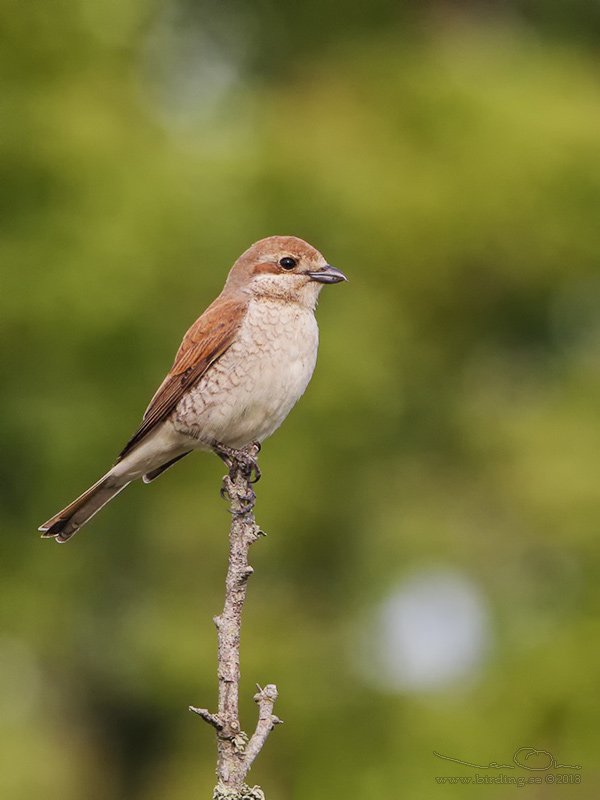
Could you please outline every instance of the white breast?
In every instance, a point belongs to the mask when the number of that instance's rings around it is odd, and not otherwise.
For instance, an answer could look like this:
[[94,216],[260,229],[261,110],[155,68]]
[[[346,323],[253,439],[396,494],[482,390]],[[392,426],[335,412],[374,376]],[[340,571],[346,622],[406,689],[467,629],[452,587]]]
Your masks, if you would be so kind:
[[256,297],[251,302],[236,341],[211,368],[195,388],[182,398],[176,410],[173,421],[179,432],[195,437],[197,447],[203,448],[216,441],[238,449],[254,439],[261,441],[271,435],[280,425],[307,387],[315,367],[318,343],[318,327],[312,310],[298,304]]

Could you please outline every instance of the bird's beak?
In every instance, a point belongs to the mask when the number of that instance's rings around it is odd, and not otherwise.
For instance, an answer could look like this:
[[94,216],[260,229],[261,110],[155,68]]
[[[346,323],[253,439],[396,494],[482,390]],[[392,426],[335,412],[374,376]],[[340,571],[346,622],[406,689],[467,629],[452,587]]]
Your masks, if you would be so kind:
[[307,272],[311,279],[312,280],[325,284],[332,284],[344,281],[348,281],[347,277],[338,269],[330,265],[326,265],[326,266],[318,270],[311,272]]

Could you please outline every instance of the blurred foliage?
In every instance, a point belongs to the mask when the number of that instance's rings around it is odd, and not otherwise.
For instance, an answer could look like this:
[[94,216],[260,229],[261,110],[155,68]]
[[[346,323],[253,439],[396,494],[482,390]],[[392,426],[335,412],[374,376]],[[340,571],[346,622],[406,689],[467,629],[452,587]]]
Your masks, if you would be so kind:
[[[0,318],[3,352],[1,504],[0,795],[7,798],[180,800],[210,796],[215,756],[212,732],[186,711],[188,704],[215,705],[216,642],[211,616],[221,610],[228,516],[218,496],[222,465],[206,454],[188,459],[151,486],[132,486],[65,548],[37,539],[36,527],[101,475],[132,432],[188,326],[218,293],[230,264],[253,240],[276,233],[300,235],[349,275],[350,285],[324,290],[318,314],[323,337],[312,386],[280,431],[263,447],[257,515],[269,538],[256,546],[243,641],[243,722],[253,728],[253,682],[277,682],[281,697],[277,712],[288,724],[275,732],[251,773],[273,799],[433,797],[434,775],[466,774],[464,767],[436,762],[432,750],[481,763],[506,762],[520,746],[544,747],[565,763],[581,763],[584,796],[599,792],[600,654],[600,425],[600,85],[595,47],[600,37],[600,6],[582,1],[480,3],[276,3],[76,0],[27,4],[1,3],[0,262],[3,266]],[[369,685],[358,666],[362,620],[404,577],[430,565],[457,570],[479,586],[491,611],[492,648],[480,670],[456,684],[425,692],[394,692]],[[505,797],[506,788],[486,786],[478,797]]]

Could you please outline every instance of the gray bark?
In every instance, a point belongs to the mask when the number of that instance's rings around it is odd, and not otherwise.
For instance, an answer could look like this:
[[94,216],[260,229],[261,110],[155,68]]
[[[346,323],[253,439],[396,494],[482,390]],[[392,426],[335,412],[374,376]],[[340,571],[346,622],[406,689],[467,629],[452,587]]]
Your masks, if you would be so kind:
[[245,782],[248,771],[274,726],[282,721],[272,713],[277,694],[276,685],[259,686],[254,698],[258,706],[259,718],[255,731],[249,739],[240,726],[238,707],[238,695],[240,675],[240,658],[239,653],[242,617],[247,581],[254,571],[248,562],[248,549],[262,534],[255,520],[253,511],[255,496],[251,480],[259,447],[250,446],[239,453],[240,458],[231,457],[232,464],[229,475],[224,478],[222,493],[229,501],[232,520],[229,538],[229,562],[226,580],[226,594],[223,612],[214,619],[218,636],[218,711],[214,715],[206,709],[189,707],[216,729],[218,755],[217,772],[218,782],[213,796],[215,800],[264,800],[264,794],[258,785],[250,789]]

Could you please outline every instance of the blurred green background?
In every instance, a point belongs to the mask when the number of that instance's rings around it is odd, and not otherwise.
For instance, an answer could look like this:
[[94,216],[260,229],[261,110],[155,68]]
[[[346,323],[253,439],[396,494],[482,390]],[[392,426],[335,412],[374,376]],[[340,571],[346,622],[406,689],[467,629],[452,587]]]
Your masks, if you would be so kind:
[[[254,683],[278,683],[282,719],[248,776],[274,800],[470,797],[593,797],[600,791],[600,224],[600,4],[578,0],[479,2],[267,2],[167,0],[53,0],[32,4],[1,0],[0,322],[4,372],[1,408],[0,797],[16,800],[184,800],[211,797],[215,760],[214,732],[187,711],[187,705],[216,706],[216,638],[212,618],[222,607],[229,516],[218,494],[223,465],[206,453],[187,459],[151,486],[133,485],[64,548],[39,540],[35,528],[104,473],[138,424],[186,329],[218,293],[232,261],[255,240],[276,233],[305,237],[350,277],[350,284],[323,290],[318,314],[322,341],[316,373],[304,399],[262,451],[257,519],[270,536],[255,546],[242,646],[242,722],[249,731],[255,726]],[[520,747],[544,748],[562,764],[579,765],[580,786],[547,786],[544,772],[469,768],[437,758],[433,752],[477,764],[509,764]],[[542,776],[542,786],[441,786],[436,776]]]

